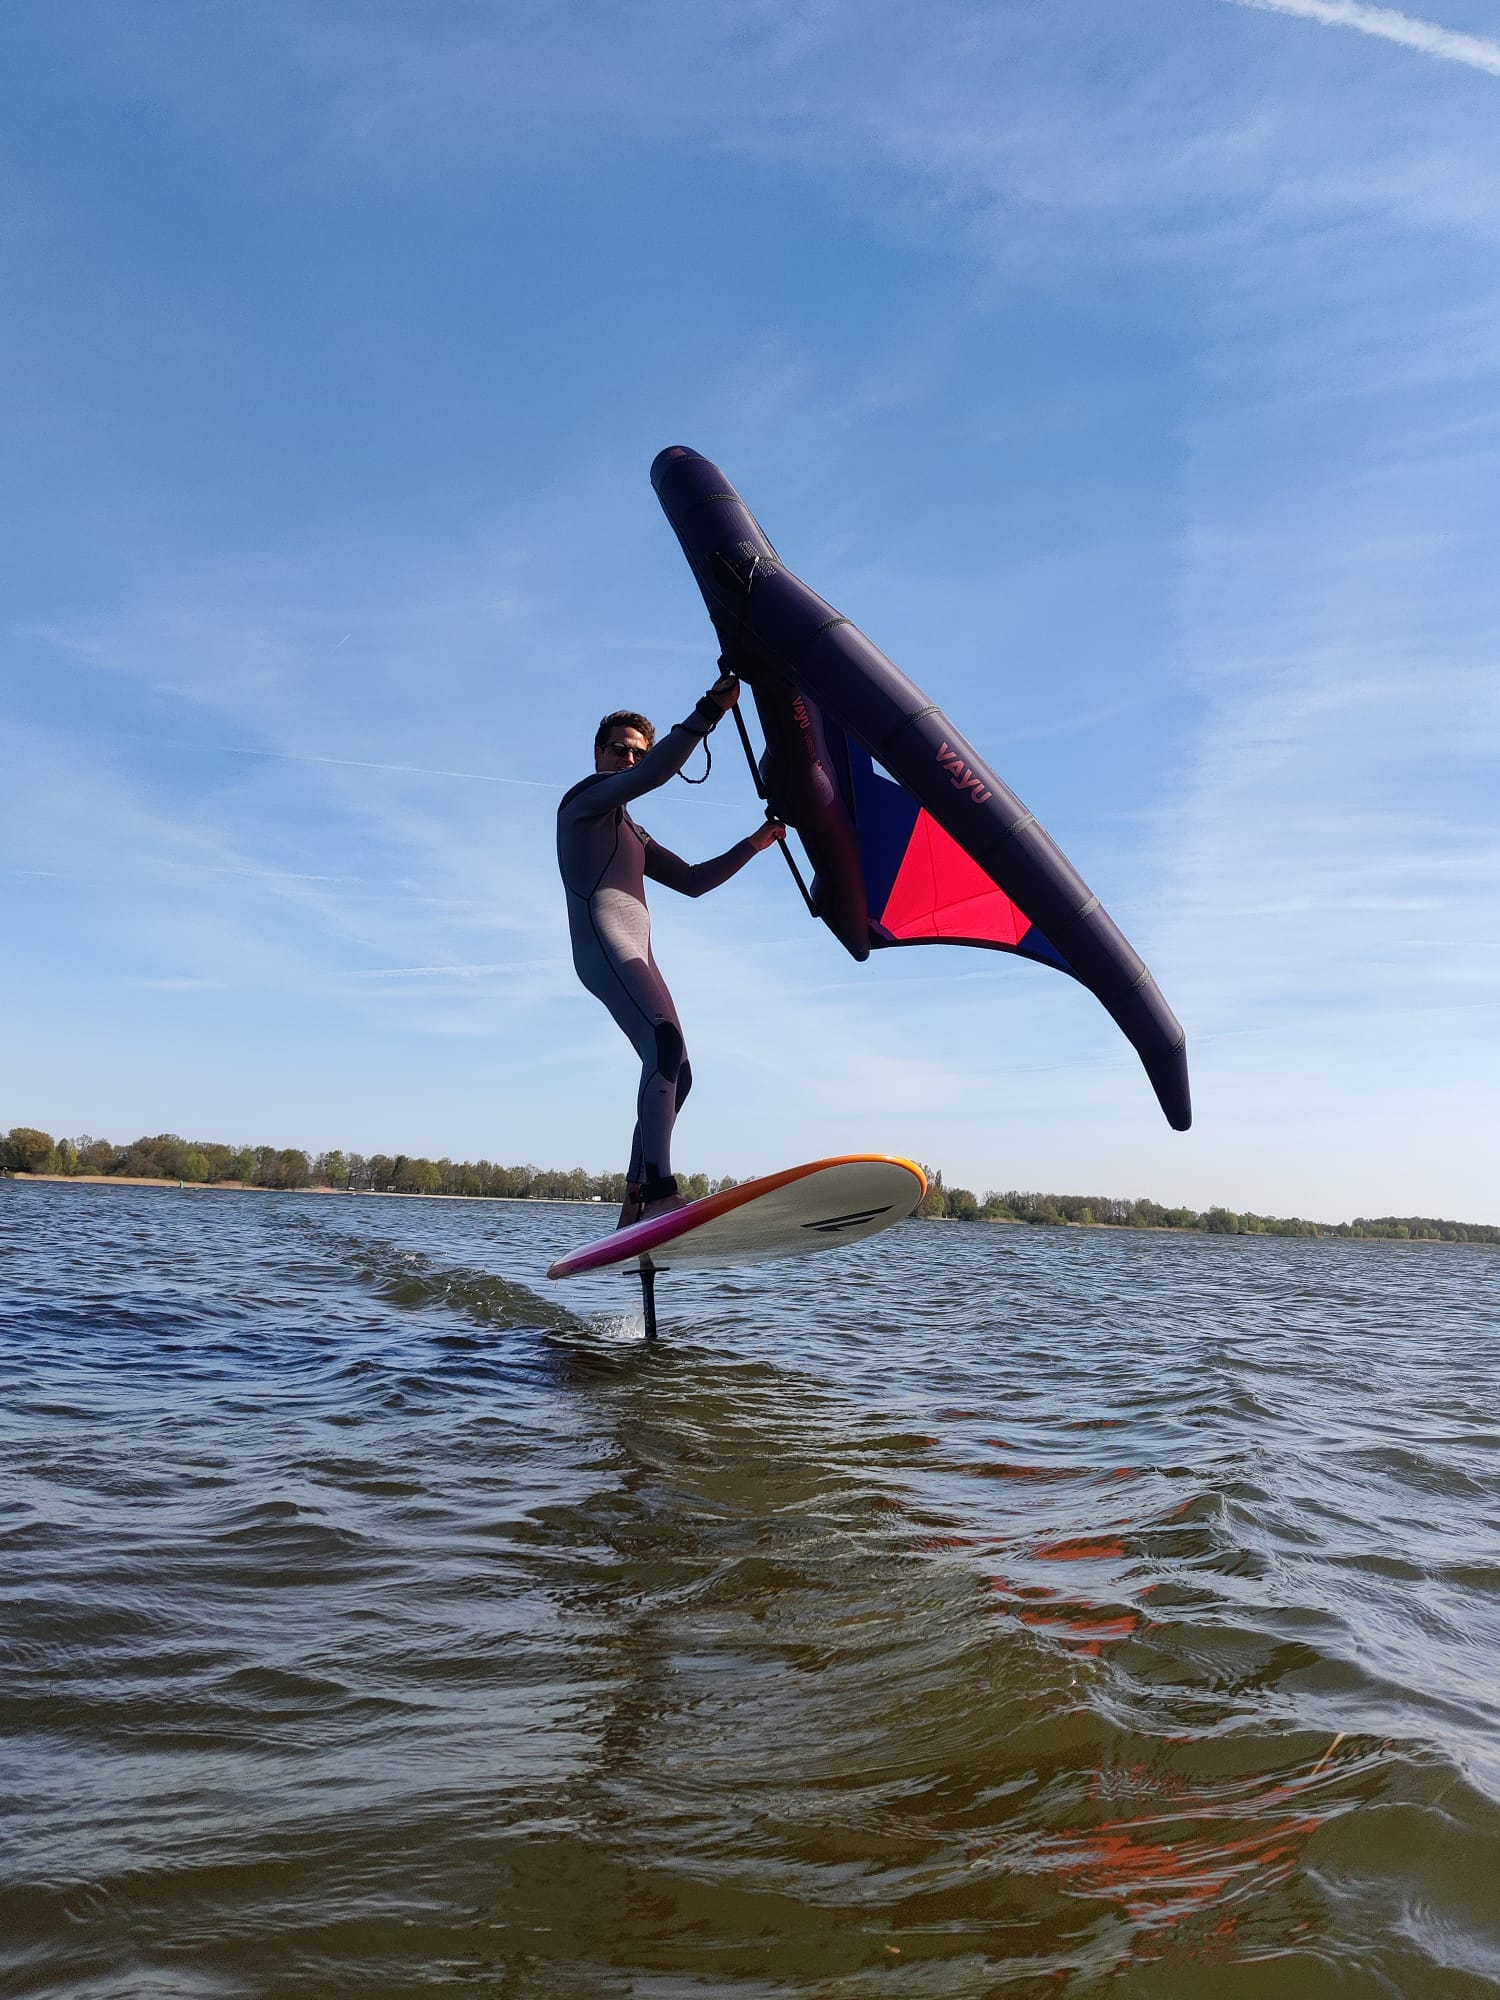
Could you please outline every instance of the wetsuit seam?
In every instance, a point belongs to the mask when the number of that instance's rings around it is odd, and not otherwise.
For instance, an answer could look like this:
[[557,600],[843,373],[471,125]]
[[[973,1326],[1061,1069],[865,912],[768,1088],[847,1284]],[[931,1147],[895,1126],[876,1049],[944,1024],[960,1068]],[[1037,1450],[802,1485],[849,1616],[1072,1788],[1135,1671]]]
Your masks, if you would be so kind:
[[613,842],[608,854],[588,892],[587,898],[592,923],[593,899],[616,857],[619,851],[620,821],[619,814],[624,810],[620,807],[616,812]]
[[[589,925],[601,956],[633,1011],[654,1034],[657,1024],[643,1006],[624,979],[614,954],[609,948],[595,921],[591,897],[587,902]],[[656,1066],[650,1074],[664,1074]]]

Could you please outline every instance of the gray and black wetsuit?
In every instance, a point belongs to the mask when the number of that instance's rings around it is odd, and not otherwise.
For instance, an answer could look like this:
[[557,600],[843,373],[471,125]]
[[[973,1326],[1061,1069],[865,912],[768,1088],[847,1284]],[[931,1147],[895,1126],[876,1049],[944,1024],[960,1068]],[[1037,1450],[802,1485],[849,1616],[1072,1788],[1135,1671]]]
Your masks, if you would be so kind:
[[629,817],[627,805],[673,777],[720,717],[718,704],[704,697],[687,720],[677,725],[629,770],[590,775],[566,793],[558,810],[558,858],[566,891],[574,965],[582,984],[606,1006],[641,1058],[642,1071],[628,1180],[638,1184],[661,1182],[671,1175],[670,1142],[676,1115],[691,1086],[691,1072],[674,1003],[653,957],[645,877],[693,898],[721,885],[743,867],[757,850],[748,837],[712,860],[691,866],[655,841]]

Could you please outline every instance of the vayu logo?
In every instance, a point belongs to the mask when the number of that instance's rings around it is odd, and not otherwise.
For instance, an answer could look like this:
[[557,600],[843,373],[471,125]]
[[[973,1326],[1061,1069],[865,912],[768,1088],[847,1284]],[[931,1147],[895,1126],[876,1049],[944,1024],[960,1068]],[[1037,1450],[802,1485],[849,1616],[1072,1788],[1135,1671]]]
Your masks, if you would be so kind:
[[945,741],[940,744],[937,754],[937,761],[950,773],[950,781],[956,788],[970,792],[976,803],[986,803],[992,796],[992,792],[984,787],[982,781]]

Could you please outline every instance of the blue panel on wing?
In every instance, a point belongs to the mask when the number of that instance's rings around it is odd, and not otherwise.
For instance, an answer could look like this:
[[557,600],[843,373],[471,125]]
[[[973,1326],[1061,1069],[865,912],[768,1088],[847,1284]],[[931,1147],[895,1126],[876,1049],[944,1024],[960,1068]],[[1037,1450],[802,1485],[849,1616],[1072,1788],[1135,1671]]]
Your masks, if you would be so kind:
[[859,846],[871,921],[880,922],[921,810],[917,801],[900,785],[875,765],[868,751],[855,737],[843,736],[852,793],[850,801]]
[[1023,938],[1014,948],[1018,955],[1030,958],[1065,972],[1074,978],[1078,977],[1072,965],[1036,926],[1032,925]]

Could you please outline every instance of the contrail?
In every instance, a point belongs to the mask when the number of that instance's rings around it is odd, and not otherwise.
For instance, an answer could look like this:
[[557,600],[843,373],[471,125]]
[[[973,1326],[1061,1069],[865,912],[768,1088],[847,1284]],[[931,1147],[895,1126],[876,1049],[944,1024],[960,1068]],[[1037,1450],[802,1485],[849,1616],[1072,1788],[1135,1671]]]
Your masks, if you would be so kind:
[[[146,743],[161,749],[184,754],[221,755],[430,777],[453,778],[500,785],[557,790],[564,788],[565,780],[532,780],[495,774],[300,753],[281,752],[257,747],[187,742],[140,732],[100,728],[70,728],[69,735]],[[27,725],[0,720],[0,729],[23,730]]]
[[422,776],[463,779],[494,784],[556,790],[558,781],[529,780],[487,773],[293,753],[229,746],[205,746],[173,745],[164,747],[201,748],[212,754],[218,754],[265,758],[280,761]]
[[1289,15],[1334,27],[1345,27],[1500,77],[1500,42],[1451,30],[1383,6],[1364,4],[1364,0],[1230,0],[1230,4]]

